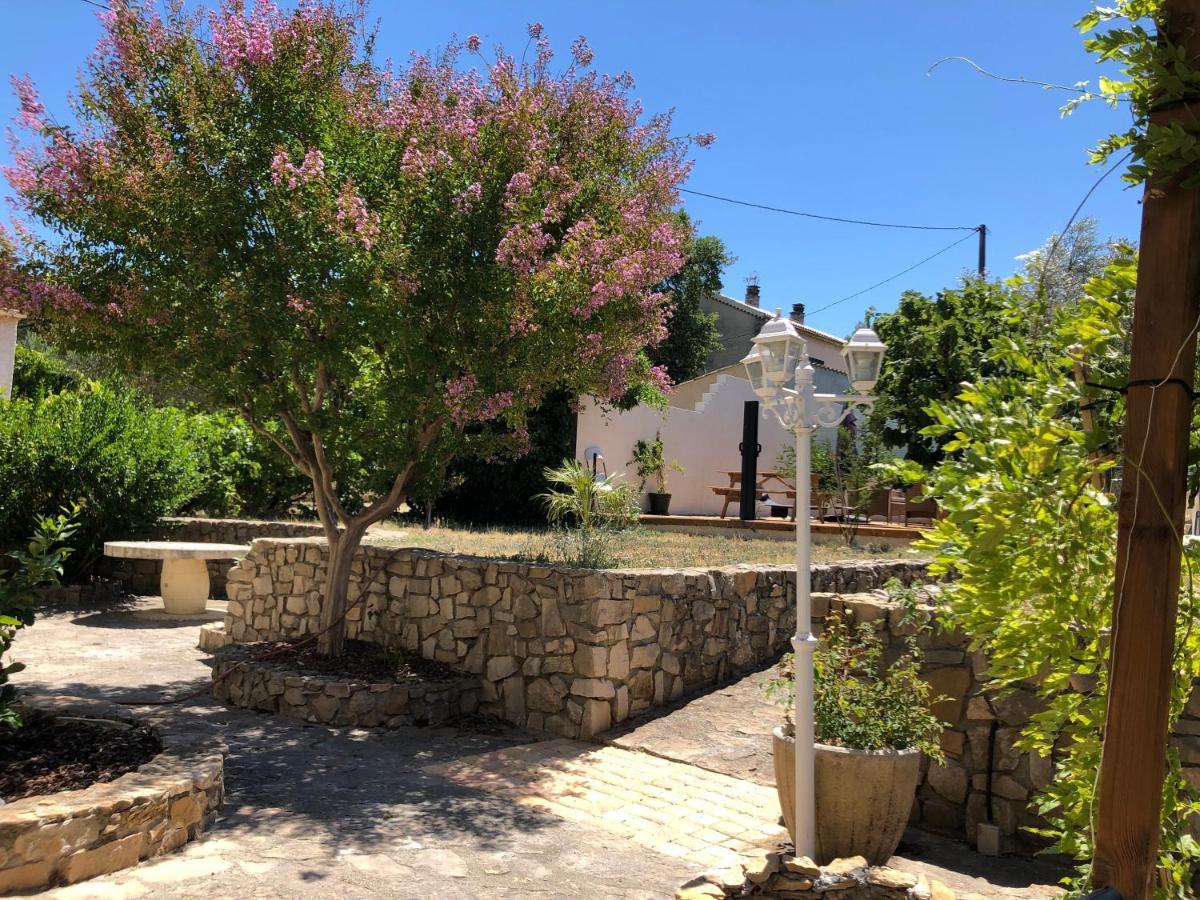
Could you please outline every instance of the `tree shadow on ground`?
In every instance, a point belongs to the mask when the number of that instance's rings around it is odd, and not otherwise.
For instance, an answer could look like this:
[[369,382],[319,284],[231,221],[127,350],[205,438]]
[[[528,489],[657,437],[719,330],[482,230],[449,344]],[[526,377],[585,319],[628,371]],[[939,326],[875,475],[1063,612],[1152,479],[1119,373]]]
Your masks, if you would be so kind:
[[[52,684],[26,680],[20,687],[34,694],[80,696],[122,704],[151,721],[220,736],[229,748],[225,769],[226,803],[212,837],[228,832],[271,840],[288,836],[332,854],[352,847],[356,853],[401,849],[420,835],[441,839],[467,838],[479,848],[504,848],[523,835],[556,828],[562,819],[422,770],[426,767],[535,740],[514,728],[498,734],[445,726],[386,730],[331,727],[228,707],[207,696],[208,678],[117,687],[74,682]],[[149,706],[155,698],[181,702]]]

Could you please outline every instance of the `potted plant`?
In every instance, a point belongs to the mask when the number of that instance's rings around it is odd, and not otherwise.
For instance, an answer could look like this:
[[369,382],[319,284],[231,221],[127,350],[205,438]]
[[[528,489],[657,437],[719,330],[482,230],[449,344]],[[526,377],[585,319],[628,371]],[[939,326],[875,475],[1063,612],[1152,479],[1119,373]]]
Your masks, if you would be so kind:
[[668,469],[681,473],[685,470],[674,460],[667,463],[664,456],[664,449],[660,433],[656,433],[656,437],[652,440],[639,439],[634,445],[633,457],[629,462],[637,465],[637,474],[640,480],[639,491],[644,490],[648,481],[652,478],[657,482],[658,491],[648,493],[648,512],[653,515],[668,515],[671,496],[667,488],[666,473]]
[[[852,630],[838,616],[830,616],[816,652],[814,691],[816,746],[815,762],[817,863],[825,864],[837,858],[863,856],[873,865],[883,865],[894,852],[907,825],[919,779],[922,752],[938,762],[944,758],[938,740],[943,726],[930,710],[930,687],[919,675],[921,652],[910,636],[902,654],[888,666],[884,664],[884,643],[874,623],[861,623]],[[779,664],[779,677],[767,685],[768,695],[787,709],[786,722],[773,733],[774,766],[779,799],[790,834],[795,835],[795,745],[791,711],[794,705],[793,657],[789,652]]]

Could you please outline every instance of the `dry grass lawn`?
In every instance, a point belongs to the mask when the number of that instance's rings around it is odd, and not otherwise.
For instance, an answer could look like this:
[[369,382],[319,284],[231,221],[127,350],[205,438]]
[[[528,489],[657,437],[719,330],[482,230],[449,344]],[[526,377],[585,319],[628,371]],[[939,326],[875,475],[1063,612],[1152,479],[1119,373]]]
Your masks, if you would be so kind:
[[[746,537],[736,532],[728,535],[697,535],[640,527],[614,537],[613,551],[619,566],[624,568],[711,567],[747,563],[786,565],[795,562],[793,541]],[[532,561],[553,561],[559,558],[552,533],[548,531],[491,528],[477,530],[439,526],[424,530],[418,523],[384,523],[371,530],[367,543],[419,547],[448,553]],[[861,539],[852,547],[837,539],[814,544],[813,559],[818,563],[868,558],[892,560],[917,556],[908,547],[889,547],[871,543],[869,539]]]

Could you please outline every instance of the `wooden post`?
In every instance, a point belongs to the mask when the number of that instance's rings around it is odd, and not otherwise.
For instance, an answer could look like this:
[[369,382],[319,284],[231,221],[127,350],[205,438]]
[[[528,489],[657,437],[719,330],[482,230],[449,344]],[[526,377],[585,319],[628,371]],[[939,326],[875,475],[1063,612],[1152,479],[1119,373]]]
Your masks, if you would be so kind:
[[[1125,900],[1150,899],[1158,849],[1161,794],[1164,777],[1180,563],[1197,327],[1200,316],[1200,195],[1161,182],[1147,188],[1144,198],[1125,430],[1122,488],[1119,505],[1112,644],[1106,730],[1100,776],[1093,884],[1115,888]],[[1186,49],[1192,66],[1200,55],[1200,0],[1164,0],[1163,34]],[[1168,122],[1177,115],[1194,119],[1200,103],[1190,109],[1178,106],[1153,115],[1155,122]]]

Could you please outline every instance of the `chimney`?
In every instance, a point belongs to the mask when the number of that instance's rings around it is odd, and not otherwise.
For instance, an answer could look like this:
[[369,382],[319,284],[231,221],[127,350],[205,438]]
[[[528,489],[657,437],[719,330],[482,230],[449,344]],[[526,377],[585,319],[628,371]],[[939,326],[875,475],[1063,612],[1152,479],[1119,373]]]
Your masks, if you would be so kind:
[[745,303],[755,308],[760,308],[760,288],[757,274],[751,274],[746,278],[747,284],[745,294]]
[[804,303],[794,303],[791,311],[790,318],[794,323],[802,325],[805,320],[805,307]]

